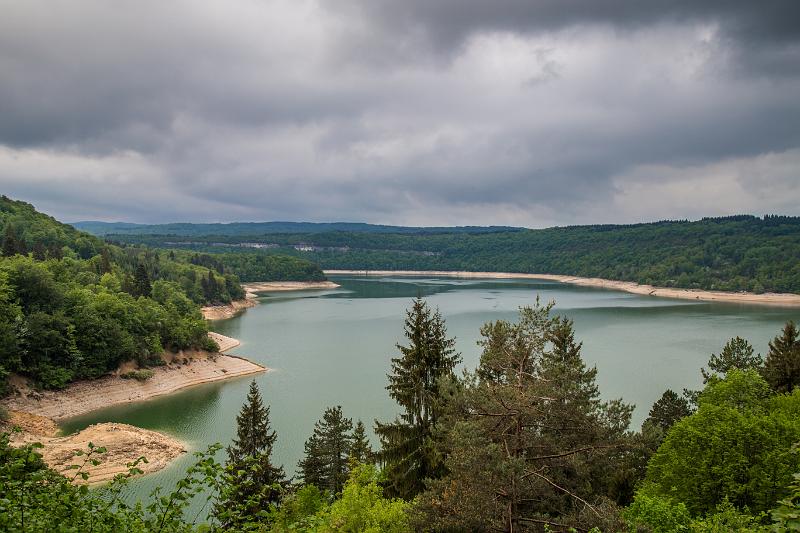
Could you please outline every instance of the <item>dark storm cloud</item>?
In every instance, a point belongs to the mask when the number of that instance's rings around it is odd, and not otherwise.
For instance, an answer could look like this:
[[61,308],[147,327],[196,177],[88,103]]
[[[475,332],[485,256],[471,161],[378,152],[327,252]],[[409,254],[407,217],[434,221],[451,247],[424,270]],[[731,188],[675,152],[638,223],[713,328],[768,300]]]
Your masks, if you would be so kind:
[[101,0],[0,2],[0,189],[69,219],[96,218],[140,221],[269,219],[344,220],[420,224],[503,224],[536,225],[702,216],[746,211],[799,213],[800,195],[797,172],[800,149],[800,61],[800,2],[701,2],[462,0],[351,0],[333,3],[309,0],[263,0],[108,3]]
[[798,70],[797,54],[800,37],[800,3],[789,0],[675,0],[671,1],[649,0],[436,0],[408,0],[400,2],[389,0],[350,0],[327,4],[330,9],[344,9],[364,16],[381,30],[370,32],[372,36],[380,35],[400,46],[409,46],[409,40],[429,45],[439,52],[451,53],[475,32],[509,32],[526,34],[557,31],[569,27],[585,25],[604,25],[623,31],[631,31],[658,24],[719,24],[725,37],[735,43],[742,56],[758,66],[770,67],[778,64]]

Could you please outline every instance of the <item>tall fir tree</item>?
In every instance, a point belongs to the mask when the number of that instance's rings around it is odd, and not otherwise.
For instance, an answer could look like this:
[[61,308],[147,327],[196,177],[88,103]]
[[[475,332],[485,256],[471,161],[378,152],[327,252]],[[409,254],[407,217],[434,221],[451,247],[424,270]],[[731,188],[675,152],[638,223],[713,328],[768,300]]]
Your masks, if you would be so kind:
[[264,405],[255,379],[251,383],[247,398],[237,417],[237,436],[227,450],[228,459],[219,500],[215,510],[215,514],[225,529],[238,529],[246,522],[263,513],[267,513],[280,502],[281,496],[286,484],[285,474],[282,467],[272,465],[271,456],[277,437],[276,432],[270,429],[269,407]]
[[7,222],[4,231],[4,236],[2,246],[2,255],[8,257],[18,254],[24,255],[27,254],[27,248],[24,241],[20,237],[14,225]]
[[777,392],[790,392],[800,384],[800,333],[792,320],[785,325],[781,334],[773,339],[769,344],[769,351],[764,365],[763,376],[773,390]]
[[353,431],[349,457],[351,463],[370,464],[374,463],[374,454],[366,434],[365,424],[359,419]]
[[392,359],[392,373],[388,375],[389,383],[387,388],[391,397],[404,409],[399,418],[389,423],[376,422],[375,430],[381,441],[380,460],[384,464],[387,481],[386,490],[391,495],[409,499],[423,490],[426,479],[439,477],[443,472],[443,464],[439,455],[434,448],[434,433],[441,409],[440,400],[442,379],[453,376],[454,367],[460,362],[460,355],[455,350],[455,339],[447,337],[445,323],[439,311],[431,312],[425,301],[417,297],[406,314],[404,333],[408,341],[408,346],[396,345],[401,355]]
[[343,416],[341,405],[326,409],[322,419],[315,424],[314,432],[305,445],[306,455],[298,464],[304,483],[314,485],[333,494],[339,494],[343,488],[349,474],[348,458],[350,454],[352,438],[350,433],[353,428],[352,420]]
[[648,416],[643,425],[648,424],[660,430],[663,436],[678,421],[692,414],[692,410],[688,401],[685,397],[679,395],[670,389],[667,389],[662,395],[653,405],[650,410]]

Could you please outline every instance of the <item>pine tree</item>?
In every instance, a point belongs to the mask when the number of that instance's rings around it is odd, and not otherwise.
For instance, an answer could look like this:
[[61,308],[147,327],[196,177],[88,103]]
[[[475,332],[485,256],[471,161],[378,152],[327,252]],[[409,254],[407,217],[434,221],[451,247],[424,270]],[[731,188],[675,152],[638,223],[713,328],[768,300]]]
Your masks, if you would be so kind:
[[348,458],[350,453],[352,438],[350,434],[353,427],[352,420],[344,417],[341,406],[326,409],[322,419],[315,424],[314,432],[305,445],[306,457],[298,463],[304,483],[314,485],[333,494],[340,493],[349,474]]
[[753,346],[746,340],[738,336],[728,341],[719,355],[713,353],[708,362],[710,371],[706,371],[705,368],[700,369],[704,379],[704,383],[708,383],[709,379],[716,373],[722,374],[723,376],[733,369],[745,370],[750,369],[762,369],[764,362],[760,354],[755,356]]
[[246,401],[237,417],[237,436],[227,450],[228,460],[219,502],[215,510],[215,514],[225,529],[235,529],[244,522],[254,519],[259,513],[267,511],[279,503],[286,482],[283,468],[274,466],[271,461],[272,450],[277,438],[276,433],[270,428],[269,407],[264,405],[255,380],[252,380]]
[[765,362],[763,373],[765,379],[775,392],[791,392],[796,387],[800,386],[800,342],[798,330],[793,321],[788,321],[784,327],[782,333],[769,343],[770,349]]
[[363,422],[359,420],[356,425],[351,438],[352,442],[350,450],[349,459],[351,463],[370,464],[374,462],[374,453],[370,445]]
[[443,449],[447,451],[445,476],[429,483],[428,490],[420,496],[418,508],[426,530],[467,531],[539,531],[546,523],[565,531],[572,526],[587,530],[603,521],[603,512],[598,504],[615,491],[613,474],[620,464],[619,446],[624,443],[632,408],[618,400],[601,402],[595,382],[596,371],[585,366],[569,320],[550,317],[552,303],[542,306],[538,300],[535,306],[521,309],[519,323],[500,321],[486,325],[481,329],[483,350],[479,368],[475,373],[468,373],[447,404],[447,411],[440,428]]
[[440,385],[443,378],[453,375],[453,369],[460,360],[460,355],[454,350],[455,340],[447,337],[445,323],[439,312],[431,312],[424,300],[416,298],[406,314],[404,333],[409,342],[408,346],[396,345],[402,356],[392,359],[392,371],[387,389],[403,410],[399,418],[389,423],[376,422],[375,430],[381,440],[382,448],[378,456],[384,464],[387,478],[387,490],[390,494],[409,499],[424,490],[424,480],[441,476],[443,466],[440,458],[434,450],[433,435],[439,415]]

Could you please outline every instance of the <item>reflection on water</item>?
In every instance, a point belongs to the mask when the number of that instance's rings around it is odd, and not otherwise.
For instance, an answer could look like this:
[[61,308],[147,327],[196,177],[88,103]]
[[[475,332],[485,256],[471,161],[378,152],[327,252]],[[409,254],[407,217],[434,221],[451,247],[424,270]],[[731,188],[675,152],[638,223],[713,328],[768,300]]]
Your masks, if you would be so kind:
[[[538,294],[543,301],[557,300],[556,312],[572,317],[588,365],[597,365],[600,390],[606,398],[622,397],[637,406],[633,422],[638,427],[651,405],[667,387],[677,391],[700,386],[699,368],[735,334],[748,338],[762,354],[787,319],[798,319],[798,311],[776,308],[664,299],[535,280],[473,280],[387,277],[383,278],[335,277],[342,287],[334,290],[272,293],[262,296],[260,305],[235,318],[214,323],[215,330],[243,341],[234,352],[274,369],[255,377],[271,410],[272,425],[278,434],[274,457],[291,475],[302,453],[303,445],[326,406],[342,404],[345,414],[371,426],[374,419],[394,418],[397,409],[384,390],[390,358],[396,355],[395,343],[401,342],[404,313],[412,298],[420,294],[441,311],[468,368],[476,365],[479,357],[478,338],[480,325],[498,319],[515,320],[519,306],[532,304]],[[151,401],[114,407],[68,421],[63,429],[73,431],[95,422],[117,421],[166,432],[184,441],[194,451],[214,442],[229,443],[235,432],[235,417],[247,393],[250,377],[226,382],[201,386]],[[157,484],[167,484],[177,479],[192,458],[186,456],[167,469],[134,483],[132,493],[140,496]]]

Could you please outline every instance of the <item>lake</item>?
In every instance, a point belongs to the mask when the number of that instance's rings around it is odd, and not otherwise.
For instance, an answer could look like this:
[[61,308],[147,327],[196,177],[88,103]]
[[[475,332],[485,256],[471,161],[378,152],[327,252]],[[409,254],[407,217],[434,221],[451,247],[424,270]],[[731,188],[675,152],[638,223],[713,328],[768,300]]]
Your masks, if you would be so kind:
[[[443,313],[450,336],[455,336],[466,367],[474,369],[479,359],[479,327],[489,320],[516,320],[518,307],[533,304],[538,294],[543,301],[556,300],[555,311],[574,320],[577,339],[583,342],[582,354],[588,366],[597,365],[599,390],[606,399],[621,398],[636,405],[632,427],[638,428],[652,404],[667,389],[698,388],[701,384],[700,367],[732,337],[738,335],[749,339],[759,353],[766,354],[768,341],[778,334],[786,320],[800,318],[800,311],[786,308],[664,299],[544,281],[342,276],[330,278],[342,286],[335,290],[268,293],[259,298],[261,304],[232,319],[214,322],[212,330],[241,340],[241,346],[232,351],[273,369],[256,377],[266,404],[271,407],[271,423],[279,435],[272,459],[292,474],[303,452],[303,444],[327,406],[342,405],[344,414],[371,427],[374,419],[393,419],[398,409],[384,390],[390,359],[398,354],[394,344],[403,341],[404,312],[418,294]],[[227,444],[235,434],[235,418],[245,398],[251,377],[197,387],[149,401],[113,407],[69,420],[62,427],[69,433],[94,423],[116,421],[164,432],[183,440],[193,452],[216,442]],[[131,487],[132,496],[144,496],[155,485],[169,485],[181,476],[192,456],[185,456],[163,471],[135,481]]]

